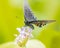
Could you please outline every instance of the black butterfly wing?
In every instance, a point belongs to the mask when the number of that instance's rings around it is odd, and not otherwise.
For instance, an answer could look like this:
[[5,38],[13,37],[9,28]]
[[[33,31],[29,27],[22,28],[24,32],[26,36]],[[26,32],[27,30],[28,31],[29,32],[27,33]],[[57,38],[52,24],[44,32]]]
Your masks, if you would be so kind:
[[49,23],[55,22],[55,20],[39,20],[30,22],[31,24],[35,24],[37,26],[41,27]]
[[24,2],[24,15],[25,21],[31,22],[29,21],[35,21],[36,19],[32,13],[30,9],[26,0]]

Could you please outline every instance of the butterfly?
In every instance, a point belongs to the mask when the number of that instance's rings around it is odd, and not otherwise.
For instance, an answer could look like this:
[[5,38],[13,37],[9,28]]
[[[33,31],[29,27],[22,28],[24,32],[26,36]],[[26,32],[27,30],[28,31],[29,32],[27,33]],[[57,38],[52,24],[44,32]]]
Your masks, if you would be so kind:
[[37,20],[37,19],[33,14],[30,8],[29,7],[29,6],[26,0],[24,2],[24,16],[25,22],[24,20],[25,26],[27,26],[31,27],[33,30],[34,28],[33,24],[39,27],[41,27],[49,23],[54,22],[56,21],[54,20]]

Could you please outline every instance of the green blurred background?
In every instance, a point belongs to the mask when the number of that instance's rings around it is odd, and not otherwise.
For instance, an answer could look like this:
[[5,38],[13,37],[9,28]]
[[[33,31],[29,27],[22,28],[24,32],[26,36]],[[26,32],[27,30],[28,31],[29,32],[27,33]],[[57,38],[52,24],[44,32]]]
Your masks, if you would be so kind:
[[[30,6],[30,7],[32,10],[34,14],[38,19],[45,20],[52,20],[52,19],[57,21],[54,23],[48,24],[48,25],[41,28],[41,31],[38,32],[38,34],[36,30],[33,34],[35,38],[35,39],[39,40],[43,42],[47,48],[60,48],[60,0],[28,0],[28,2]],[[24,17],[23,4],[23,0],[0,0],[0,45],[8,42],[14,41],[15,37],[14,34],[19,34],[17,30],[15,29],[18,27],[22,28],[20,27],[24,26]]]

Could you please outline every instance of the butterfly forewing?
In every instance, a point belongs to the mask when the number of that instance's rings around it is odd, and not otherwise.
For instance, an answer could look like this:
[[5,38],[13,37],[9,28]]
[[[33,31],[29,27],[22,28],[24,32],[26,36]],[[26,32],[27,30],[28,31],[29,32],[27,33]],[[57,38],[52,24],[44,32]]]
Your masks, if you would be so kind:
[[26,20],[29,21],[35,21],[36,19],[32,13],[28,5],[27,1],[24,1],[24,15]]

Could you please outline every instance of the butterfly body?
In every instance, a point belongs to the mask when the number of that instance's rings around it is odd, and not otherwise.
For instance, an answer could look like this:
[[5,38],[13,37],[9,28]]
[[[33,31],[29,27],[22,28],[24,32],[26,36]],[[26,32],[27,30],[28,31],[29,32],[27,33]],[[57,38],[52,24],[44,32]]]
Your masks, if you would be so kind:
[[29,7],[28,2],[25,0],[24,1],[24,16],[25,22],[24,20],[25,26],[28,26],[32,28],[33,30],[34,28],[33,24],[39,27],[41,27],[49,23],[54,22],[56,21],[54,20],[38,20],[33,14],[30,8]]

